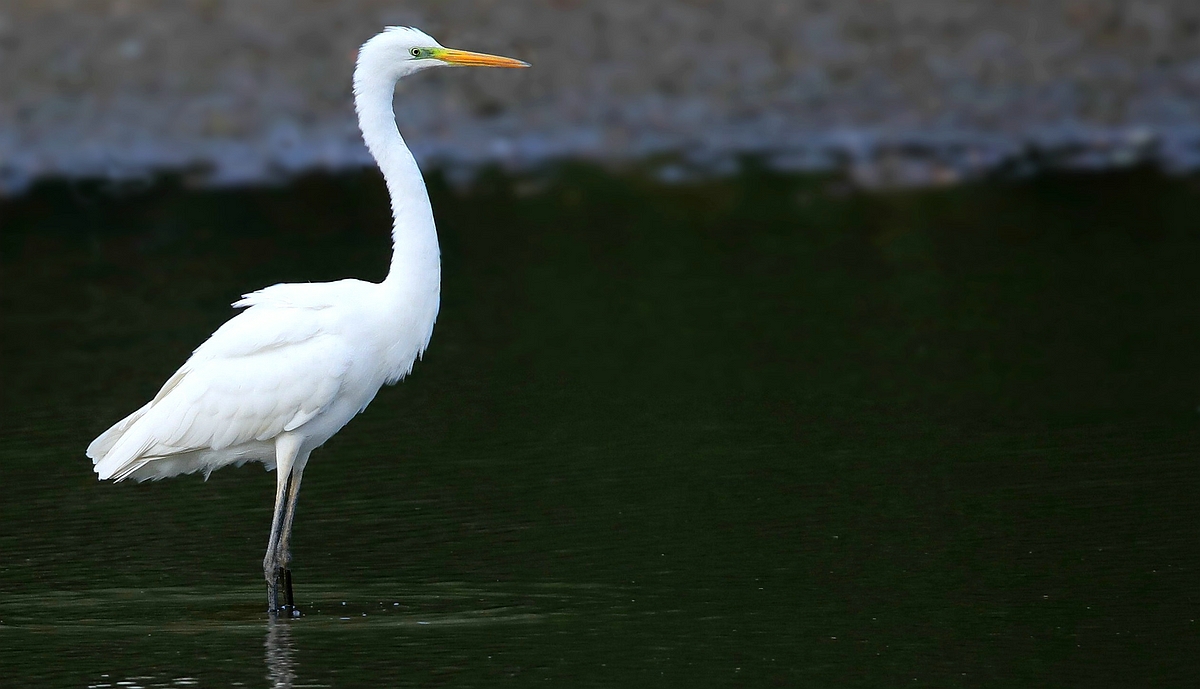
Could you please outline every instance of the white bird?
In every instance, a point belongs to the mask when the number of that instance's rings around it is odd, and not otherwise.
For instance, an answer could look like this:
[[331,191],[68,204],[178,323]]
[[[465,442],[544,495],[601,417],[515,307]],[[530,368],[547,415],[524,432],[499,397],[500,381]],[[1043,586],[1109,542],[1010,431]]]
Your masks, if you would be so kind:
[[201,471],[206,475],[226,465],[260,461],[278,473],[272,528],[263,567],[267,582],[269,611],[296,614],[291,587],[289,540],[302,475],[310,455],[366,407],[384,384],[394,384],[410,372],[430,340],[440,301],[440,253],[432,210],[421,173],[396,126],[392,107],[395,84],[401,78],[430,67],[447,65],[528,67],[520,60],[445,48],[427,34],[412,28],[390,27],[361,46],[353,78],[355,105],[364,141],[383,172],[393,211],[393,253],[388,275],[380,284],[350,279],[326,283],[278,284],[245,295],[233,306],[246,309],[216,330],[147,404],[96,438],[86,450],[100,480],[157,479]]

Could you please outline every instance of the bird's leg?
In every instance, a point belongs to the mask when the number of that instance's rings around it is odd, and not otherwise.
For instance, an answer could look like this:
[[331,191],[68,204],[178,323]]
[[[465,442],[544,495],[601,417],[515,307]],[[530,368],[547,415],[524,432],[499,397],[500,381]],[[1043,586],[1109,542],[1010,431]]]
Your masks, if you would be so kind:
[[289,474],[281,464],[277,468],[277,487],[273,519],[267,551],[263,561],[264,575],[267,582],[268,596],[268,613],[275,614],[279,609],[279,589],[281,574],[278,562],[279,543],[286,511],[287,491],[289,480]]
[[282,528],[277,546],[277,567],[281,571],[285,588],[285,603],[283,609],[295,616],[299,613],[295,608],[291,573],[288,567],[290,563],[290,539],[303,471],[303,464],[298,461],[294,466],[291,473]]
[[[302,440],[295,436],[285,434],[276,438],[276,468],[277,488],[271,532],[267,550],[263,563],[268,592],[268,612],[274,616],[281,608],[279,604],[279,588],[281,584],[285,586],[285,605],[290,607],[292,603],[290,575],[286,573],[286,560],[281,560],[281,546],[286,552],[287,532],[290,528],[291,514],[288,505],[289,483],[294,481],[298,490],[298,475],[307,460],[307,453],[301,454],[301,446]],[[298,474],[293,480],[293,473]]]

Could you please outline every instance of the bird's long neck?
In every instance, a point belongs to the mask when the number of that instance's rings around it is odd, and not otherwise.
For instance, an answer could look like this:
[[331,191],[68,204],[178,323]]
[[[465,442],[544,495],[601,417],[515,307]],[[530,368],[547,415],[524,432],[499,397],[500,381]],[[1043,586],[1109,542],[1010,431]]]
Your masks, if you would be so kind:
[[384,284],[398,290],[420,286],[432,286],[435,293],[440,289],[440,256],[434,220],[428,195],[420,169],[397,128],[392,107],[395,79],[373,73],[361,67],[354,74],[355,105],[365,143],[382,171],[390,197],[393,217],[393,252],[389,272]]

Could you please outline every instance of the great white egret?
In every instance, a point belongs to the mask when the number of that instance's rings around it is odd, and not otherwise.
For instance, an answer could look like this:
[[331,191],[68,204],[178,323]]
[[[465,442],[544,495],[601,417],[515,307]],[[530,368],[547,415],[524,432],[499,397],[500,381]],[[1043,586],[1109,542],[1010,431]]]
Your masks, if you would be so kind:
[[384,175],[393,213],[393,250],[389,274],[380,284],[350,279],[326,283],[278,284],[245,295],[233,306],[246,309],[216,330],[147,404],[96,438],[86,449],[100,480],[159,479],[202,470],[206,475],[223,466],[258,460],[277,471],[275,508],[264,566],[270,613],[296,614],[291,584],[289,542],[301,478],[312,451],[323,444],[369,404],[383,384],[394,384],[409,373],[428,345],[440,304],[440,253],[431,206],[419,168],[396,127],[392,106],[395,84],[401,78],[427,68],[446,65],[528,67],[520,60],[445,48],[428,35],[414,28],[390,27],[361,46],[353,76],[355,106],[363,139]]

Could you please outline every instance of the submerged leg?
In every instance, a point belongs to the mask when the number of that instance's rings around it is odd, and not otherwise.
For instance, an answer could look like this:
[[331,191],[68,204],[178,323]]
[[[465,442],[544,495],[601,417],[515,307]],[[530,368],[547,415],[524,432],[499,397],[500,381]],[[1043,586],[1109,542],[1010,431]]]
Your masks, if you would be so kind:
[[279,591],[281,585],[285,584],[283,573],[279,564],[279,549],[287,512],[288,491],[293,465],[299,450],[299,443],[293,438],[285,436],[276,440],[276,461],[277,485],[273,519],[267,551],[263,561],[264,575],[267,582],[268,612],[272,614],[277,613],[280,608]]

